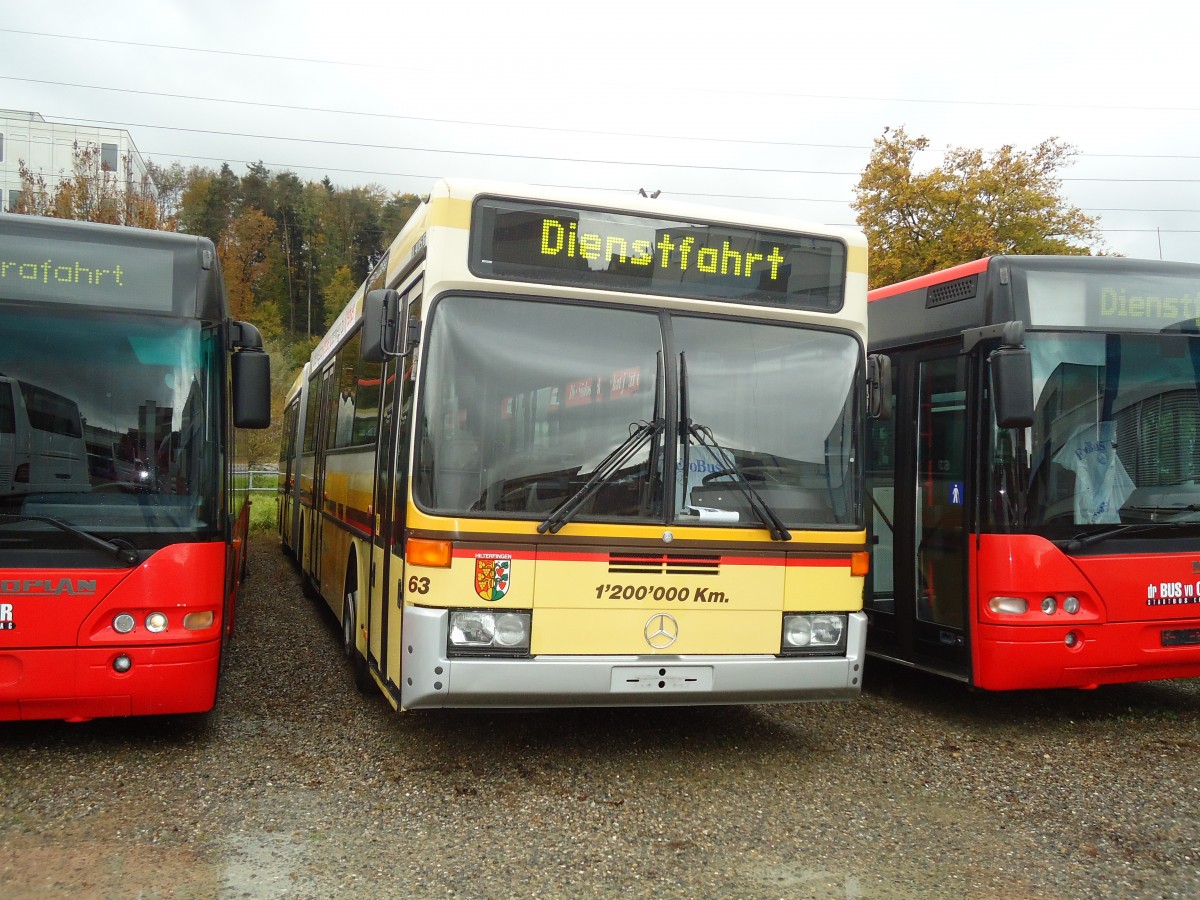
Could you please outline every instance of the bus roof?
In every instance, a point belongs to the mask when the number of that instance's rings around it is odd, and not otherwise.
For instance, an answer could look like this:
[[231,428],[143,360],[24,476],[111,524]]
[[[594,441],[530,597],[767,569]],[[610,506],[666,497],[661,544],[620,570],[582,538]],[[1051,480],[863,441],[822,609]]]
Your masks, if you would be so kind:
[[1118,257],[1062,254],[1058,255],[996,255],[869,291],[870,345],[873,350],[905,343],[942,340],[956,337],[966,329],[1020,320],[1028,328],[1084,328],[1104,331],[1195,332],[1200,321],[1200,264]]
[[10,213],[0,216],[0,297],[7,300],[97,306],[136,312],[179,315],[223,322],[229,315],[215,247],[208,238],[156,230]]
[[507,182],[461,178],[448,178],[436,181],[427,198],[413,214],[389,247],[387,283],[392,284],[425,247],[423,237],[430,229],[442,227],[466,230],[470,227],[472,206],[476,199],[484,196],[516,200],[542,201],[638,215],[743,226],[775,231],[816,235],[842,241],[847,247],[849,272],[865,274],[867,262],[866,239],[860,230],[843,226],[834,226],[743,210],[695,204],[662,197],[652,198],[633,193],[584,189],[568,189]]
[[[749,211],[690,203],[662,197],[653,198],[633,193],[587,189],[549,187],[493,180],[446,178],[437,181],[388,247],[383,285],[396,286],[411,266],[415,265],[431,242],[431,233],[438,229],[455,229],[465,234],[470,228],[474,202],[481,197],[518,201],[546,202],[623,214],[675,219],[816,236],[844,242],[847,252],[847,271],[866,280],[867,246],[864,234],[856,228],[828,225]],[[365,286],[364,281],[338,314],[309,358],[314,369],[333,353],[361,318]]]
[[861,229],[819,223],[812,221],[742,209],[683,201],[664,195],[652,197],[633,192],[577,188],[567,188],[465,178],[445,178],[436,183],[430,193],[430,200],[441,197],[471,202],[480,195],[553,202],[640,213],[647,215],[754,226],[789,232],[806,232],[840,238],[851,246],[866,246],[866,241]]

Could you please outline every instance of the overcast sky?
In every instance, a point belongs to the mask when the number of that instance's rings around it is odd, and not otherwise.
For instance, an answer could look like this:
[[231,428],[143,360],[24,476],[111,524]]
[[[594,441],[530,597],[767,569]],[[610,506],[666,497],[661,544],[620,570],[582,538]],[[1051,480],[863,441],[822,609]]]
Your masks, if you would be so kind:
[[[929,137],[932,148],[1029,149],[1053,136],[1072,144],[1079,155],[1062,173],[1066,199],[1100,219],[1108,249],[1128,256],[1200,261],[1200,118],[1194,9],[1172,3],[1058,0],[814,3],[804,1],[618,3],[320,0],[126,0],[116,5],[56,0],[37,4],[4,2],[0,28],[0,107],[40,112],[47,120],[125,126],[144,157],[214,167],[227,160],[239,175],[252,160],[345,187],[374,182],[390,190],[424,193],[436,177],[458,175],[630,191],[641,188],[696,202],[755,209],[824,223],[853,224],[853,187],[885,126]],[[919,164],[923,170],[941,163],[932,151]]]

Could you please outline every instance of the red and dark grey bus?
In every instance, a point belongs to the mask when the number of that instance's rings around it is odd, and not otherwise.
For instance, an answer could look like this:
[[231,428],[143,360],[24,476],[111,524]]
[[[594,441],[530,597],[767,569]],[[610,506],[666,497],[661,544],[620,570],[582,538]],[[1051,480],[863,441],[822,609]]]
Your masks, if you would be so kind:
[[868,469],[875,553],[866,596],[869,653],[993,690],[1074,687],[1200,676],[1200,265],[1112,258],[995,256],[870,292],[869,350],[892,358],[895,416],[871,424]]
[[235,598],[243,569],[248,505],[231,478],[238,427],[265,427],[269,419],[269,363],[255,327],[230,320],[213,243],[193,236],[10,214],[0,217],[0,720],[53,719],[81,721],[98,717],[205,712],[214,706],[222,648],[232,629]]

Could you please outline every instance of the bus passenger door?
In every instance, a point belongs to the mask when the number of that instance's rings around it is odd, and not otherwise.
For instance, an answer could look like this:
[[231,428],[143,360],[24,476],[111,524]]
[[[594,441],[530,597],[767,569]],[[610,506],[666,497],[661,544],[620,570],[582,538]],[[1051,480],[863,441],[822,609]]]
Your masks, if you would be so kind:
[[396,532],[393,509],[393,481],[396,435],[395,382],[396,360],[386,360],[381,371],[381,417],[379,425],[373,504],[374,521],[370,584],[367,615],[368,633],[367,659],[371,668],[382,676],[386,673],[388,643],[386,635],[390,617],[391,549]]
[[329,421],[331,413],[337,411],[331,399],[336,387],[336,379],[334,375],[334,367],[330,364],[319,377],[320,395],[315,445],[315,463],[313,485],[313,507],[312,538],[308,543],[309,573],[316,588],[320,593],[322,574],[322,557],[325,531],[326,495],[326,473],[328,442],[331,430]]
[[967,447],[966,358],[957,354],[920,360],[917,369],[916,398],[916,491],[912,529],[915,551],[915,593],[914,658],[917,663],[951,675],[969,675],[967,647],[967,575],[966,570],[968,522]]
[[[413,368],[416,364],[416,353],[387,360],[382,371],[381,416],[376,464],[374,506],[375,531],[373,544],[368,616],[368,663],[384,682],[391,700],[399,706],[403,654],[401,650],[401,631],[404,602],[404,558],[407,520],[409,447],[414,396]],[[415,316],[418,312],[423,282],[419,276],[404,292]]]

